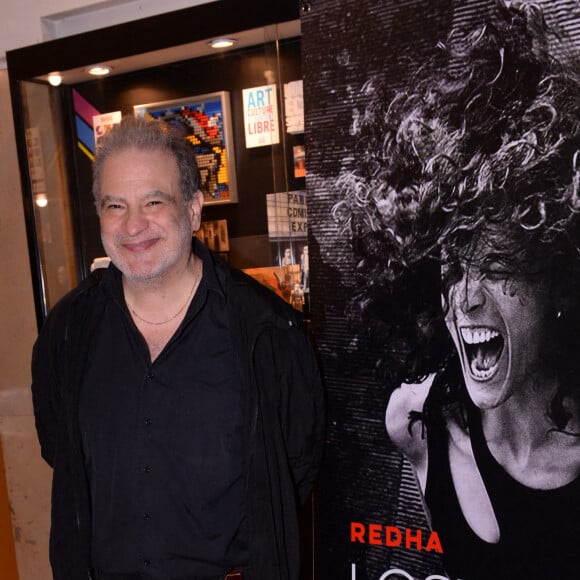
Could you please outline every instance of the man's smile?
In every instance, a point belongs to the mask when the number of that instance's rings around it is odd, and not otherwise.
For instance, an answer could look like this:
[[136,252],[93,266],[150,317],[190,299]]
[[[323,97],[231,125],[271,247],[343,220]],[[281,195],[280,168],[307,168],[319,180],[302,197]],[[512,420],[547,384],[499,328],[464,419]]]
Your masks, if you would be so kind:
[[128,250],[134,252],[140,252],[145,251],[151,248],[158,240],[158,238],[153,238],[155,239],[150,239],[139,242],[126,242],[121,245]]

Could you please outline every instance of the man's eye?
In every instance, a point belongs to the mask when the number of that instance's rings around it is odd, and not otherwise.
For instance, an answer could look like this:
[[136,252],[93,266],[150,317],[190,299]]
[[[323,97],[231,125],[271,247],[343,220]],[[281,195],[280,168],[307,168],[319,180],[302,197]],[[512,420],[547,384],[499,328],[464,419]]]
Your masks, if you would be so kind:
[[161,205],[163,202],[160,200],[152,200],[148,202],[148,205],[151,206]]
[[112,203],[108,203],[110,204],[106,204],[105,209],[108,210],[113,210],[122,209],[122,205],[120,204]]

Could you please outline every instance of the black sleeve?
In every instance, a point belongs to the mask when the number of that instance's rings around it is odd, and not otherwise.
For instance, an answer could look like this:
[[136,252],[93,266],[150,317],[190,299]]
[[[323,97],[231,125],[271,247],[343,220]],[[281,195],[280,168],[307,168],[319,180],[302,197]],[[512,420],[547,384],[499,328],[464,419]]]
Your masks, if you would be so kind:
[[52,468],[54,459],[60,411],[61,389],[61,374],[58,369],[58,361],[63,351],[61,338],[57,330],[60,317],[58,312],[53,312],[45,322],[34,345],[32,355],[32,394],[36,427],[41,449],[42,456]]
[[282,369],[280,380],[280,404],[279,408],[280,420],[285,441],[288,459],[300,503],[305,502],[315,482],[322,454],[325,428],[324,403],[322,382],[316,358],[308,337],[298,327],[288,333],[285,356],[286,361],[281,365]]

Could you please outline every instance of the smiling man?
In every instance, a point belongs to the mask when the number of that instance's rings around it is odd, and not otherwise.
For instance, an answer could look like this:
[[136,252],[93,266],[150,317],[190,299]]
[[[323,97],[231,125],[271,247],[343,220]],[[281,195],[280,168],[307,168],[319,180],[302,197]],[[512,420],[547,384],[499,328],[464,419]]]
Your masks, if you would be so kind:
[[55,580],[197,580],[298,579],[299,569],[297,509],[310,493],[320,456],[322,440],[322,392],[315,359],[297,313],[271,292],[230,267],[191,236],[200,226],[203,199],[193,148],[177,129],[159,122],[127,117],[100,141],[94,167],[93,191],[105,250],[113,262],[106,271],[97,271],[54,307],[40,333],[33,354],[33,395],[38,433],[44,458],[54,468],[50,556]]

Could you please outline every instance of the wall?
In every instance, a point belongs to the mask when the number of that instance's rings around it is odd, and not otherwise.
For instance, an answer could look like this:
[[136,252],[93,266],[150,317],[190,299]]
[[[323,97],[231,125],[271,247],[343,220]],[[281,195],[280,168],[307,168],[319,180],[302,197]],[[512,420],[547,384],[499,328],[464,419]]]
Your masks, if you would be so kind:
[[48,557],[48,540],[50,520],[50,470],[41,458],[35,430],[30,393],[30,353],[36,334],[36,325],[20,184],[7,73],[5,69],[4,54],[6,50],[40,42],[42,38],[40,16],[56,11],[75,8],[88,3],[77,0],[20,0],[3,2],[3,17],[0,21],[0,173],[0,202],[3,210],[0,216],[0,247],[2,251],[2,283],[0,291],[0,359],[2,366],[0,376],[0,437],[4,458],[5,474],[0,473],[0,477],[6,478],[18,570],[20,580],[51,579]]
[[3,367],[0,376],[0,440],[2,444],[20,580],[34,580],[51,578],[48,563],[48,538],[50,495],[50,470],[41,459],[35,431],[29,387],[30,379],[29,365],[31,348],[36,335],[36,326],[18,168],[10,103],[7,71],[0,70],[0,197],[2,210],[0,217],[0,247],[2,251],[2,284],[0,289],[0,358]]

